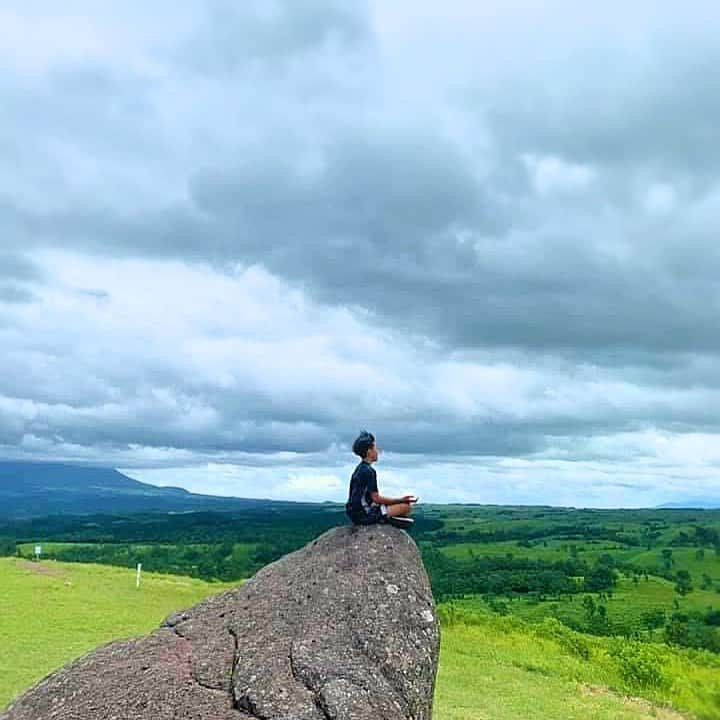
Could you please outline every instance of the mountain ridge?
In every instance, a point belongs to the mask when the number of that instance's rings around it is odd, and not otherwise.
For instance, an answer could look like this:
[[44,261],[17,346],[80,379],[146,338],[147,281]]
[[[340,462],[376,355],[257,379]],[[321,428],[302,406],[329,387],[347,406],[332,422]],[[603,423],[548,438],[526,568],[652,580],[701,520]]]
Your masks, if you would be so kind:
[[80,514],[157,511],[164,512],[177,512],[199,510],[236,510],[276,503],[286,504],[291,501],[278,501],[218,496],[194,493],[179,487],[159,487],[133,479],[114,469],[54,462],[0,460],[0,518],[21,519],[44,516],[61,513]]
[[709,498],[692,498],[687,500],[670,502],[657,506],[658,509],[720,509],[720,500]]

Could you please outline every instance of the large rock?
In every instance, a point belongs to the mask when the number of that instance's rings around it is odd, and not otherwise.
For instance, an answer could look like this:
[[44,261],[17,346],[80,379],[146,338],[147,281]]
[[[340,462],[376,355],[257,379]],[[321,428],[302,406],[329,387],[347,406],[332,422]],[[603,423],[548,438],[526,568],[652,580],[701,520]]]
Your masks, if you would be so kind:
[[271,720],[337,720],[430,719],[440,637],[430,587],[414,541],[403,531],[386,525],[343,527],[329,531],[305,547],[265,567],[245,584],[207,599],[192,608],[169,616],[159,629],[144,638],[107,644],[52,674],[15,701],[0,720],[140,720],[261,718]]

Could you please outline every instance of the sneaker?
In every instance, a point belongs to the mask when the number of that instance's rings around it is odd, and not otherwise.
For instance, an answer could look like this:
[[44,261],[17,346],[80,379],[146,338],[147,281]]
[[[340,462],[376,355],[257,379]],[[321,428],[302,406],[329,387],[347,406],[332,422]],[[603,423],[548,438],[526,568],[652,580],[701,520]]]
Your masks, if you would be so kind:
[[414,519],[408,517],[398,516],[391,516],[387,518],[390,525],[404,529],[408,529],[412,527],[414,523]]

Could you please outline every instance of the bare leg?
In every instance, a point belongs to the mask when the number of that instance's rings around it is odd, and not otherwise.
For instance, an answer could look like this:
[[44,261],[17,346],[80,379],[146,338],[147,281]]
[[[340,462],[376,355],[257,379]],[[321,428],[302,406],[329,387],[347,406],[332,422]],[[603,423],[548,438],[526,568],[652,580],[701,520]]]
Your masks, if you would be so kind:
[[410,504],[404,503],[401,503],[387,506],[387,514],[392,517],[401,516],[406,517],[410,516],[412,509]]

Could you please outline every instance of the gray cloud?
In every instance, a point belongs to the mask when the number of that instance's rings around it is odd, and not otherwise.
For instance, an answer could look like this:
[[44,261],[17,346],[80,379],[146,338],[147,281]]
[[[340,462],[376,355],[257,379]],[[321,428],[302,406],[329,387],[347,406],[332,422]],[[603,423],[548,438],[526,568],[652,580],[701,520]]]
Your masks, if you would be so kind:
[[27,303],[35,301],[35,295],[24,283],[35,283],[41,281],[43,275],[36,264],[21,254],[1,253],[0,258],[0,303]]
[[[519,147],[542,149],[572,160],[622,168],[633,172],[649,170],[668,176],[703,180],[718,167],[720,154],[712,142],[714,122],[720,112],[717,76],[712,71],[718,60],[718,49],[711,39],[718,28],[717,14],[711,12],[708,25],[679,41],[672,28],[638,37],[638,44],[624,47],[611,43],[604,47],[571,48],[565,56],[536,64],[510,94],[500,88],[499,102],[490,104],[490,117],[495,136],[511,152]],[[488,106],[482,97],[476,103]],[[581,36],[580,44],[588,37]]]
[[[541,95],[532,102],[537,111],[529,119],[525,100],[513,103],[513,97],[501,96],[502,122],[490,123],[497,158],[478,161],[489,168],[482,178],[476,171],[477,161],[457,139],[451,141],[436,130],[421,130],[415,117],[400,132],[364,126],[330,125],[322,143],[312,140],[257,148],[240,161],[212,158],[213,168],[188,175],[191,204],[180,203],[130,212],[78,206],[45,213],[15,211],[26,234],[34,243],[70,243],[100,252],[167,255],[200,260],[257,262],[305,287],[319,300],[366,307],[391,326],[398,323],[456,347],[512,346],[565,354],[614,352],[621,358],[627,353],[717,352],[713,305],[696,299],[712,291],[719,256],[704,226],[691,217],[703,200],[702,195],[679,196],[672,224],[649,219],[630,191],[639,175],[650,183],[653,155],[637,111],[619,102],[603,126],[585,95],[589,91],[572,70],[563,96],[572,100],[576,114],[568,124],[575,133],[589,133],[577,143],[592,153],[574,153],[568,136],[548,121],[557,121],[562,111]],[[507,173],[529,151],[592,164],[600,179],[573,198],[534,195],[526,172]],[[648,119],[669,114],[658,110],[657,93],[673,94],[664,86],[634,98]],[[609,152],[603,133],[629,144],[636,135],[643,162],[624,151]],[[305,52],[317,45],[287,40],[288,52]],[[624,182],[612,168],[621,159],[630,170]],[[303,168],[302,156],[313,152],[316,166]],[[660,134],[655,149],[668,148],[667,136]],[[259,107],[249,124],[261,123],[263,113]],[[598,93],[594,100],[607,110],[608,100]],[[626,190],[618,208],[615,185]],[[467,109],[468,117],[483,122],[481,113]],[[621,118],[629,125],[613,126],[612,119]],[[706,122],[713,108],[697,114]],[[685,137],[678,127],[664,131]],[[662,68],[651,75],[657,85]],[[689,171],[677,166],[681,178]],[[104,84],[92,82],[93,92]]]
[[24,288],[13,285],[4,285],[0,284],[0,302],[11,303],[25,303],[32,302],[35,298],[32,292]]
[[316,54],[319,50],[346,49],[356,44],[363,44],[372,40],[365,3],[345,4],[329,0],[312,0],[301,5],[284,0],[270,4],[252,0],[241,5],[225,1],[209,3],[207,16],[201,21],[199,29],[193,33],[177,54],[176,58],[190,69],[212,75],[243,72],[254,61],[298,61],[308,54]]
[[42,273],[35,263],[22,254],[12,254],[7,252],[0,254],[0,279],[10,279],[18,281],[34,281],[38,280],[42,277]]

